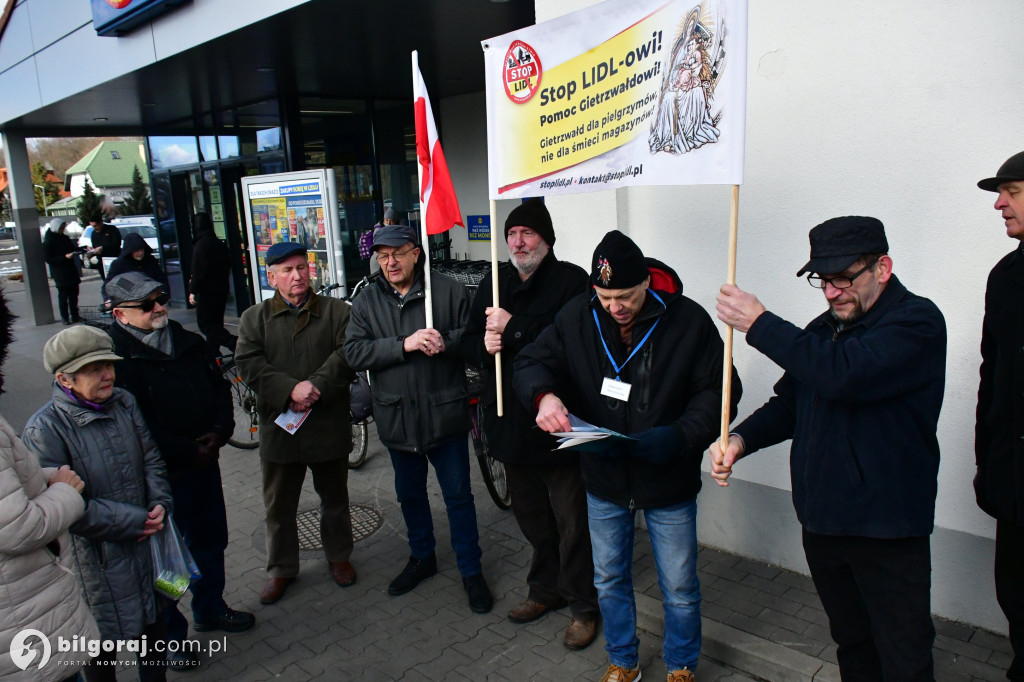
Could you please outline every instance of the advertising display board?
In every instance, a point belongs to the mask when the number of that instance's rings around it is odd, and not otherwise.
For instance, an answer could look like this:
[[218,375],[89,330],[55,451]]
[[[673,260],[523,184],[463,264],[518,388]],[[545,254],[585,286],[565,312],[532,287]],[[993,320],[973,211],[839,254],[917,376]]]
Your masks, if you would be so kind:
[[334,170],[330,169],[315,170],[253,176],[242,179],[246,225],[248,231],[251,262],[256,266],[252,269],[253,287],[257,302],[270,298],[275,294],[268,281],[265,254],[273,244],[287,241],[300,243],[307,248],[310,273],[310,285],[314,289],[331,284],[339,283],[342,287],[330,293],[341,298],[346,295],[346,282],[340,228]]

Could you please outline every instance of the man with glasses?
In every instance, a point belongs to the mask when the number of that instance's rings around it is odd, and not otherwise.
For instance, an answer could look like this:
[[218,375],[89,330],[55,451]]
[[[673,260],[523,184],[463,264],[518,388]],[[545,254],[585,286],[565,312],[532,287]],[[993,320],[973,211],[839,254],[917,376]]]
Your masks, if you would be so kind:
[[[224,553],[229,539],[218,454],[234,428],[230,390],[203,339],[169,318],[166,306],[169,298],[164,285],[141,273],[129,272],[109,279],[105,289],[113,307],[114,324],[109,332],[115,351],[121,358],[114,383],[133,394],[164,460],[174,502],[174,518],[203,576],[191,585],[194,623],[196,631],[242,632],[254,626],[254,615],[229,609],[222,596],[225,588]],[[169,640],[181,642],[186,638],[188,623],[175,605],[163,611]],[[195,654],[181,647],[169,656],[170,665],[191,666],[199,664]]]
[[408,533],[411,555],[403,571],[388,585],[391,596],[403,595],[437,572],[433,525],[426,484],[429,463],[433,465],[447,510],[452,545],[472,612],[488,613],[494,601],[482,574],[481,557],[475,507],[470,484],[468,442],[469,416],[461,342],[470,304],[467,288],[440,274],[431,275],[433,327],[426,327],[423,258],[427,257],[416,244],[416,231],[405,225],[387,225],[375,233],[373,249],[383,274],[354,301],[345,349],[349,362],[358,371],[370,369],[374,406],[374,417],[381,442],[388,448],[395,473],[395,487]]
[[974,485],[978,507],[996,519],[995,557],[995,584],[997,599],[1009,623],[1009,634],[1014,653],[1006,678],[1016,681],[1024,680],[1024,483],[1020,464],[1024,459],[1024,402],[1020,395],[1024,382],[1024,325],[1022,321],[1022,301],[1024,297],[1024,247],[1019,242],[1024,241],[1024,151],[1009,158],[999,169],[996,176],[978,181],[978,188],[998,194],[994,206],[1003,218],[1006,236],[1018,241],[1013,250],[999,261],[991,271],[987,283],[981,347],[982,360],[978,396],[975,449],[977,469]]
[[724,453],[717,442],[710,447],[712,477],[725,486],[735,461],[758,450],[792,438],[791,469],[794,508],[803,527],[803,544],[811,575],[828,616],[843,680],[933,680],[932,645],[935,633],[930,616],[930,536],[933,526],[939,456],[936,428],[944,392],[946,337],[944,318],[932,301],[910,293],[894,274],[883,225],[876,218],[850,216],[830,219],[810,231],[811,259],[797,274],[808,273],[811,286],[822,290],[830,308],[802,330],[767,310],[755,296],[732,285],[723,285],[718,299],[718,318],[745,334],[747,342],[785,370],[772,398],[734,429]]

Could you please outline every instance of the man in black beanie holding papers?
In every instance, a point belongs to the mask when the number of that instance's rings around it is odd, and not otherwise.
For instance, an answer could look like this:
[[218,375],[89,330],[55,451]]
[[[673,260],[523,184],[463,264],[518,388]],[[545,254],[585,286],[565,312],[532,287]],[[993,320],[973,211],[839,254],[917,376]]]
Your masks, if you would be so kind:
[[[707,443],[716,437],[720,423],[723,344],[714,323],[703,307],[682,295],[682,281],[669,266],[645,256],[633,241],[617,230],[606,234],[593,254],[589,280],[595,292],[572,299],[536,341],[518,354],[514,367],[515,391],[521,402],[536,412],[536,425],[548,432],[570,432],[569,414],[629,438],[610,437],[580,455],[582,478],[586,489],[596,586],[610,664],[601,682],[632,682],[640,677],[635,604],[631,572],[636,510],[643,510],[652,544],[665,611],[664,656],[671,681],[692,682],[701,647],[700,594],[696,568],[696,498],[701,486],[700,462]],[[733,373],[732,413],[741,395],[740,381]]]

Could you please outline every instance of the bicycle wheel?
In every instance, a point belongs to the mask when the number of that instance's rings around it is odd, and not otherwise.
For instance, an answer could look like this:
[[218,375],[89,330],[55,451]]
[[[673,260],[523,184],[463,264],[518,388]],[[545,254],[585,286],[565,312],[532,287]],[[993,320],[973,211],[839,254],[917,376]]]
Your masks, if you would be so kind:
[[348,469],[358,469],[365,463],[368,445],[368,421],[364,421],[352,423],[351,427],[352,431],[352,449],[349,454],[348,459]]
[[256,397],[252,390],[242,380],[237,371],[236,367],[232,364],[224,368],[224,375],[231,385],[232,400],[234,411],[234,431],[228,442],[235,447],[242,449],[253,449],[258,448],[260,440],[259,431],[259,421],[256,408]]
[[482,426],[482,406],[477,402],[472,413],[472,425],[471,434],[475,453],[477,457],[486,489],[493,501],[500,509],[507,510],[511,505],[511,497],[503,463],[490,456],[487,438]]

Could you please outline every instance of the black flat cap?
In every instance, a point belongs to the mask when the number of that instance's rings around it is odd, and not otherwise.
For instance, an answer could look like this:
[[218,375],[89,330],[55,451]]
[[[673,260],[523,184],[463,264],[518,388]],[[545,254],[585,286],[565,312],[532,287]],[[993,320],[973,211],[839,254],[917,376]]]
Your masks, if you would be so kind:
[[887,253],[889,249],[882,222],[875,218],[860,216],[845,216],[828,220],[814,227],[809,233],[810,247],[810,260],[798,271],[797,277],[809,272],[821,274],[831,274],[841,272],[857,261],[864,254]]
[[1013,181],[1019,181],[1024,180],[1024,152],[1020,152],[1008,158],[999,169],[996,176],[981,180],[977,184],[980,189],[993,192],[998,192],[998,186],[1003,183]]
[[417,241],[417,235],[415,229],[410,226],[402,225],[386,225],[374,230],[372,251],[381,246],[399,247],[410,242],[415,245]]

